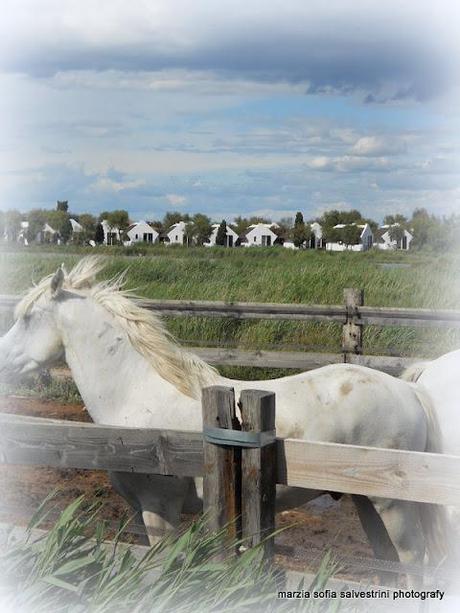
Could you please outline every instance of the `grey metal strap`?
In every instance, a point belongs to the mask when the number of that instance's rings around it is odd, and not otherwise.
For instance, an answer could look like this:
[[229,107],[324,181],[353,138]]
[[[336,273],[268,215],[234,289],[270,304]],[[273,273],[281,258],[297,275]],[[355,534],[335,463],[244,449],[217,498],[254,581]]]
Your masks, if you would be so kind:
[[275,430],[258,432],[250,432],[214,427],[204,427],[203,432],[204,439],[208,442],[221,445],[234,446],[250,448],[261,448],[276,441],[276,435]]

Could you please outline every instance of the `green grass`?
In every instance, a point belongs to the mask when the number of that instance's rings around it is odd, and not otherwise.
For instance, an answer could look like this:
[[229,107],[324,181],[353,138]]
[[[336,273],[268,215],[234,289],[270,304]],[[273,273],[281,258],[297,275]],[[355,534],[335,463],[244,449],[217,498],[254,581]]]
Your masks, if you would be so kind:
[[[53,271],[63,261],[69,269],[84,253],[102,253],[108,258],[104,277],[112,276],[128,267],[127,287],[136,289],[140,295],[151,298],[244,301],[325,304],[341,304],[344,287],[364,288],[366,304],[376,306],[457,309],[460,304],[460,254],[443,255],[426,253],[378,252],[357,253],[293,252],[281,248],[225,249],[219,248],[145,247],[132,247],[131,257],[119,248],[52,248],[0,253],[1,278],[0,293],[18,293],[27,288],[32,282]],[[341,327],[333,323],[307,323],[279,321],[240,321],[228,319],[196,318],[171,318],[167,325],[181,342],[229,345],[245,348],[266,349],[277,347],[289,349],[339,351]],[[365,353],[434,356],[460,346],[460,331],[456,330],[367,327],[364,340]],[[401,268],[384,268],[384,263],[409,265]]]
[[18,381],[9,383],[3,382],[0,383],[0,395],[17,395],[36,398],[58,402],[62,404],[81,404],[82,400],[75,383],[71,378],[55,378],[48,376],[46,372],[36,376],[32,376],[24,377]]
[[[284,589],[279,571],[263,562],[261,548],[248,549],[237,556],[223,543],[224,532],[209,533],[205,520],[197,521],[181,534],[165,539],[142,555],[135,554],[130,546],[119,542],[120,531],[112,543],[105,542],[105,525],[97,518],[101,506],[94,504],[89,505],[80,497],[66,508],[49,532],[35,537],[31,530],[40,526],[47,513],[48,500],[38,511],[30,524],[26,535],[18,540],[10,536],[3,545],[0,557],[2,572],[0,576],[0,603],[2,610],[39,613],[43,612],[64,613],[148,612],[183,613],[190,611],[211,612],[300,611],[317,612],[337,610],[341,601],[322,600],[277,600],[277,590]],[[323,560],[311,585],[300,585],[291,589],[322,590],[337,567],[327,555]],[[227,552],[223,560],[216,560],[216,553]]]

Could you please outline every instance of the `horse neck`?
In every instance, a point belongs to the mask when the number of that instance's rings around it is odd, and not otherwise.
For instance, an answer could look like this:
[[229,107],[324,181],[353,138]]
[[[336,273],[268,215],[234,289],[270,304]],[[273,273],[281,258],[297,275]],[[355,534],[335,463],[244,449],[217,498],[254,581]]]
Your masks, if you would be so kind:
[[[135,350],[114,317],[100,305],[89,298],[74,298],[63,301],[59,307],[58,324],[61,330],[65,351],[65,357],[73,377],[88,411],[95,422],[116,425],[161,427],[174,427],[165,416],[165,407],[172,408],[173,414],[196,410],[197,403],[180,392],[171,384],[163,379],[140,353]],[[191,427],[197,426],[196,419],[191,419]]]

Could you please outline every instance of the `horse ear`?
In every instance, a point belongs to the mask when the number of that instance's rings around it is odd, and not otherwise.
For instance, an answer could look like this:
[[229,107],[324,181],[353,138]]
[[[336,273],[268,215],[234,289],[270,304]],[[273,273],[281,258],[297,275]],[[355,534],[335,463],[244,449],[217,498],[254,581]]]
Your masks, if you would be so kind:
[[53,277],[51,281],[51,295],[53,299],[57,298],[61,291],[63,286],[65,276],[63,268],[59,267]]

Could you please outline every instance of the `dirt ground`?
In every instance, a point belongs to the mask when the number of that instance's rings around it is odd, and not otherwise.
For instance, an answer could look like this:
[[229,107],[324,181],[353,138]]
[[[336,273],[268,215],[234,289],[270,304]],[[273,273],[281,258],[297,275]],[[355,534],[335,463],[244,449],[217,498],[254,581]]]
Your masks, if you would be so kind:
[[[290,526],[276,538],[278,560],[283,566],[302,571],[306,569],[314,570],[327,549],[346,557],[373,558],[372,553],[350,498],[346,496],[336,502],[327,495],[296,509],[277,514],[277,528]],[[122,498],[113,491],[105,472],[70,469],[63,470],[44,467],[0,466],[0,483],[2,495],[0,505],[0,520],[25,525],[43,499],[54,489],[58,488],[55,500],[58,509],[62,509],[79,495],[83,494],[90,500],[97,498],[104,501],[103,517],[115,524],[123,517],[132,515],[132,511]],[[0,411],[34,416],[81,421],[91,421],[84,407],[80,405],[61,405],[54,402],[16,396],[0,396]],[[131,542],[143,542],[142,529],[135,525],[130,528],[139,534],[127,533],[125,538]],[[362,574],[355,570],[352,574],[356,579]],[[191,521],[191,516],[183,516],[184,522]]]

